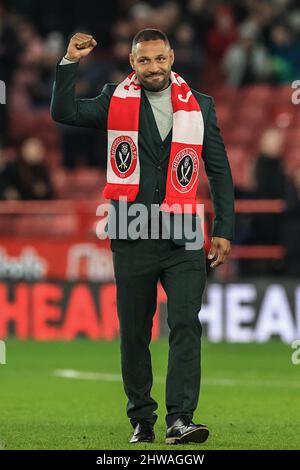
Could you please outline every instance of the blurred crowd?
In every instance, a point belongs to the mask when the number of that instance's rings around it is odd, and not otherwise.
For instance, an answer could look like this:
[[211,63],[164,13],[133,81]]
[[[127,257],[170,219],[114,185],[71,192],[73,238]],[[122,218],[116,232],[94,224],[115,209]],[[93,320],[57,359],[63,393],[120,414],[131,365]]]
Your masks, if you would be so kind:
[[[91,33],[97,40],[98,46],[80,65],[76,91],[78,97],[92,97],[98,95],[106,82],[119,82],[131,71],[128,60],[132,37],[137,31],[146,27],[154,27],[165,31],[175,52],[174,69],[195,89],[215,96],[220,125],[232,164],[237,199],[283,199],[285,204],[284,225],[279,214],[239,216],[237,223],[237,244],[283,244],[287,246],[286,273],[299,274],[300,254],[296,241],[300,238],[299,216],[300,210],[300,160],[292,156],[298,154],[300,135],[297,131],[299,112],[291,102],[291,82],[300,79],[300,6],[298,0],[118,0],[102,3],[89,8],[55,0],[48,4],[34,0],[0,0],[0,79],[6,83],[6,105],[0,105],[0,196],[1,200],[68,198],[74,194],[74,175],[83,171],[86,184],[90,189],[87,197],[97,197],[99,193],[99,181],[105,177],[106,157],[106,137],[97,131],[55,124],[50,118],[49,107],[56,65],[65,52],[68,40],[75,31]],[[275,119],[273,106],[279,95],[280,90],[279,110]],[[283,265],[274,263],[273,273],[280,272]],[[207,196],[208,190],[206,185],[200,195]],[[244,270],[244,264],[240,262],[239,270]],[[256,96],[251,90],[259,90]]]

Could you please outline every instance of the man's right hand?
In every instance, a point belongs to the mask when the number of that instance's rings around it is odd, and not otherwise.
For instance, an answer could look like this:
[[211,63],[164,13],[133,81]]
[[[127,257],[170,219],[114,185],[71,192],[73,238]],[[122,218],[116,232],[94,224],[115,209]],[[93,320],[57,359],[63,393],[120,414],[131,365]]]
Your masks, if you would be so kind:
[[73,35],[69,43],[66,55],[64,57],[69,60],[77,61],[86,56],[92,51],[97,44],[94,38],[90,35],[83,33],[78,32]]

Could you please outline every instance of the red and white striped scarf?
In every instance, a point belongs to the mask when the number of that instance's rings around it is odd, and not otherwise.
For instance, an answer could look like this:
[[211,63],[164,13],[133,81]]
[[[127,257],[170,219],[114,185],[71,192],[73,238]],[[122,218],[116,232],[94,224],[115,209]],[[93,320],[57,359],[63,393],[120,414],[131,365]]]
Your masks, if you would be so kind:
[[[199,176],[199,164],[202,151],[204,128],[202,113],[199,105],[186,82],[176,73],[171,70],[171,98],[173,110],[173,127],[171,148],[168,169],[165,198],[161,206],[161,210],[173,212],[196,213],[196,194]],[[117,86],[111,99],[108,114],[108,149],[107,182],[103,192],[104,198],[118,200],[126,197],[128,202],[134,201],[139,191],[140,169],[138,141],[139,127],[139,117],[141,93],[141,85],[136,75],[133,71],[126,79]],[[176,204],[176,209],[169,207]]]

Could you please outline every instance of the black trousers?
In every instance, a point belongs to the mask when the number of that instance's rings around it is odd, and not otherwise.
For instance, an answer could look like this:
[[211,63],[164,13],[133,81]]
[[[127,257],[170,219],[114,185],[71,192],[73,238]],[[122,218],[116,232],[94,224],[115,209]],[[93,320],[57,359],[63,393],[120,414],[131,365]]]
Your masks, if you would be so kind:
[[202,298],[206,280],[206,271],[204,249],[186,250],[184,246],[176,245],[171,239],[141,239],[133,240],[112,240],[111,243],[117,292],[117,308],[120,326],[121,365],[124,389],[128,399],[126,412],[134,428],[139,419],[147,420],[154,424],[157,418],[157,402],[150,396],[153,379],[149,346],[151,338],[152,320],[156,310],[157,286],[159,279],[167,295],[168,324],[170,328],[168,366],[166,381],[166,422],[169,427],[175,419],[183,415],[192,418],[198,402],[200,390],[201,362],[201,337],[202,329],[198,314],[201,308]]

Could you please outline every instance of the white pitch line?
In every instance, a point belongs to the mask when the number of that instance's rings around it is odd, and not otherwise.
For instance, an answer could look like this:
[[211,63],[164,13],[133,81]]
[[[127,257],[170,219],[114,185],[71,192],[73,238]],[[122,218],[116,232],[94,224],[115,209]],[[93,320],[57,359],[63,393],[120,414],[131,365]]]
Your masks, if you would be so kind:
[[[296,388],[300,388],[300,382],[290,383],[291,382],[275,381],[247,380],[241,380],[222,378],[206,378],[202,380],[203,385],[239,387],[240,386],[244,387],[248,386],[258,387]],[[68,379],[91,380],[113,382],[122,382],[122,376],[119,374],[92,372],[79,371],[71,369],[57,369],[53,371],[53,375],[57,377]],[[154,377],[154,384],[165,384],[165,379],[162,377]]]
[[101,373],[93,372],[82,372],[70,369],[59,369],[54,371],[54,375],[62,378],[73,379],[91,380],[114,381],[119,382],[123,380],[120,374]]

